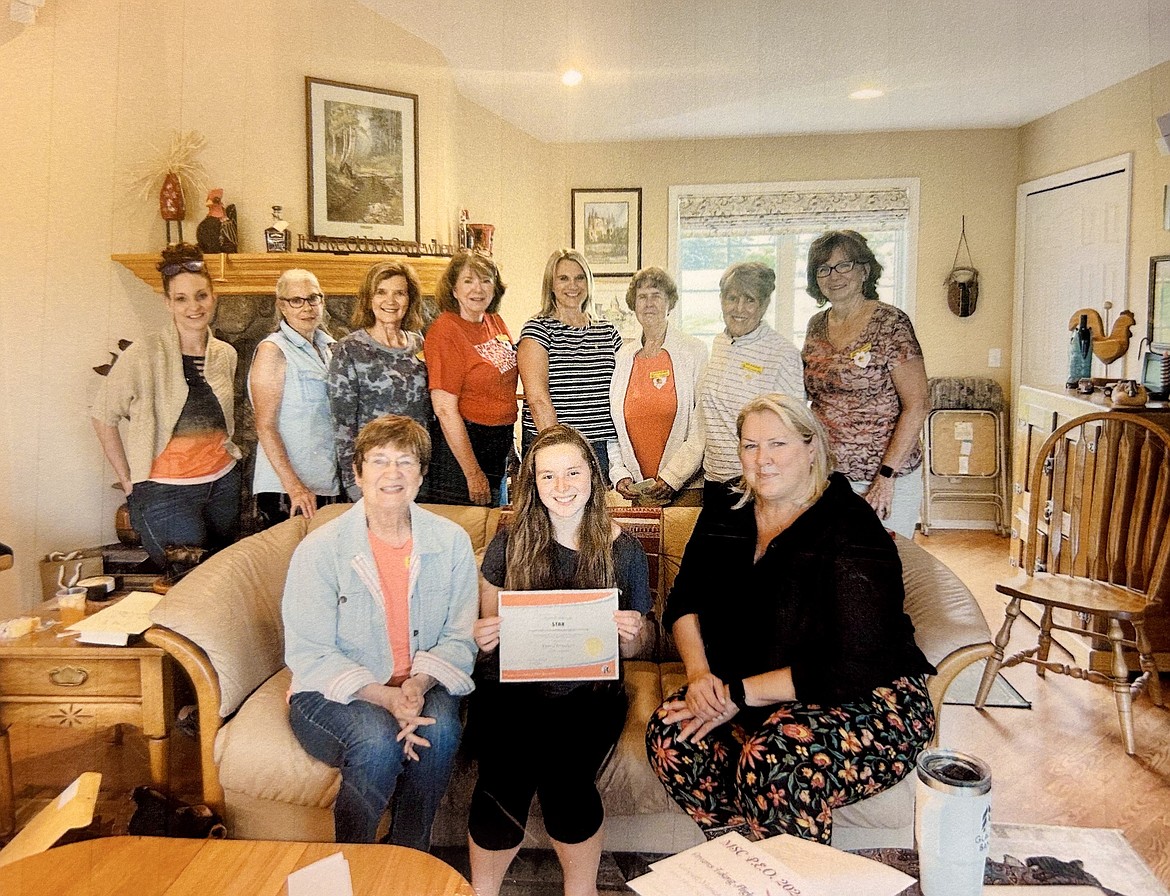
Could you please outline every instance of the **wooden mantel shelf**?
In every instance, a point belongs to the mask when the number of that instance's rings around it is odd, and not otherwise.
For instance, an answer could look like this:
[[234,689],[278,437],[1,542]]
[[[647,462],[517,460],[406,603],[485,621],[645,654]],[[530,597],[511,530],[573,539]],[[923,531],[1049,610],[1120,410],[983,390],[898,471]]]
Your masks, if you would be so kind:
[[[277,281],[282,272],[291,268],[303,268],[316,274],[324,293],[331,295],[355,295],[367,271],[373,264],[388,260],[400,260],[409,263],[418,274],[423,294],[433,297],[437,283],[449,261],[447,257],[361,254],[292,253],[244,253],[207,255],[206,261],[218,294],[227,295],[272,295]],[[110,259],[122,265],[157,292],[162,293],[161,276],[156,269],[160,255],[153,254],[113,254]]]

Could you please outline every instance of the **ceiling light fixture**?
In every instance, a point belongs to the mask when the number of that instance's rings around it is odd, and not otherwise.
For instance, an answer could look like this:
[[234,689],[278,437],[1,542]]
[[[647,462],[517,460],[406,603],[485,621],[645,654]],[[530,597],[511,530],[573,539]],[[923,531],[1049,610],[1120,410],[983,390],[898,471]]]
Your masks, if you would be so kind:
[[852,99],[859,100],[873,99],[884,95],[884,91],[877,88],[864,88],[853,92],[848,96]]
[[579,70],[573,69],[568,69],[562,74],[561,79],[562,83],[568,87],[574,87],[580,84],[583,79],[583,75]]

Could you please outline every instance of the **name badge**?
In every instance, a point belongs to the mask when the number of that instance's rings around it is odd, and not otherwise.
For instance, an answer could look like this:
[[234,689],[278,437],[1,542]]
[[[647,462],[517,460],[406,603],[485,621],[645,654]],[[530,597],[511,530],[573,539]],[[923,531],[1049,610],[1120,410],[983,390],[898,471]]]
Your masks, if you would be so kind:
[[650,380],[655,389],[662,389],[669,379],[670,371],[667,369],[650,371],[649,376]]
[[851,359],[857,367],[863,369],[868,366],[872,358],[872,343],[866,343],[851,353]]
[[745,361],[741,364],[742,369],[757,375],[764,373],[764,369],[762,366]]

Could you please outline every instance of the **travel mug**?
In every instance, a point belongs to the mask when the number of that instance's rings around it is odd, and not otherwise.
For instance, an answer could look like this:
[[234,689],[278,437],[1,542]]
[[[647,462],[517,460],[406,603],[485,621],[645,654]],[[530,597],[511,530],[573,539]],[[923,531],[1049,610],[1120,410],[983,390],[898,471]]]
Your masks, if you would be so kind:
[[991,771],[986,763],[974,756],[956,751],[936,748],[924,751],[917,760],[915,838],[919,860],[920,888],[924,896],[981,896],[990,834]]

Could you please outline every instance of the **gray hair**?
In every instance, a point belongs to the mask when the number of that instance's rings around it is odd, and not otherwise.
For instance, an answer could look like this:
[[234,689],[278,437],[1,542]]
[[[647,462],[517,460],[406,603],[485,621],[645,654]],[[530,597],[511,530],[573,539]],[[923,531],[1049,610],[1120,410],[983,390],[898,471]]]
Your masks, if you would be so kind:
[[[317,277],[310,271],[303,269],[288,269],[281,274],[276,284],[275,291],[276,299],[287,299],[292,286],[307,283],[315,287],[315,291],[322,291]],[[278,329],[281,322],[284,318],[278,302],[274,302],[274,313],[273,326],[274,330]],[[322,320],[319,326],[323,326],[327,316],[326,307],[322,304]]]
[[726,269],[719,282],[721,300],[735,287],[756,298],[761,308],[766,310],[775,287],[775,273],[772,268],[762,262],[746,261],[733,264]]

